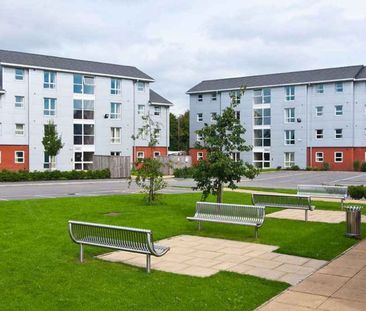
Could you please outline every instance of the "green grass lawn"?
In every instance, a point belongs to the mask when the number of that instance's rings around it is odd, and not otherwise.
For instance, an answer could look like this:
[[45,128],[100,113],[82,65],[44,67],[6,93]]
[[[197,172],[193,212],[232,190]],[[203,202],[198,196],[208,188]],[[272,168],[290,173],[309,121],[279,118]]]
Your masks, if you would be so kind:
[[[78,263],[79,247],[70,240],[67,230],[67,221],[71,219],[118,225],[153,229],[155,240],[182,234],[202,235],[244,241],[253,241],[254,228],[215,224],[204,224],[203,231],[197,232],[195,223],[186,221],[185,217],[194,214],[195,202],[200,199],[200,193],[195,194],[164,195],[158,204],[151,206],[144,205],[141,195],[52,199],[0,202],[0,310],[7,310],[198,310],[251,310],[286,288],[287,284],[232,273],[222,272],[208,278],[198,278],[154,271],[149,275],[141,269],[121,264],[115,264],[97,260],[92,257],[109,250],[92,247],[85,247],[86,262],[82,264]],[[331,259],[353,245],[356,241],[344,237],[345,224],[325,224],[286,220],[266,219],[260,231],[260,237],[256,242],[280,246],[279,252],[322,259]],[[225,193],[225,202],[248,204],[251,196],[241,193]],[[120,212],[118,217],[105,216],[110,212]]]

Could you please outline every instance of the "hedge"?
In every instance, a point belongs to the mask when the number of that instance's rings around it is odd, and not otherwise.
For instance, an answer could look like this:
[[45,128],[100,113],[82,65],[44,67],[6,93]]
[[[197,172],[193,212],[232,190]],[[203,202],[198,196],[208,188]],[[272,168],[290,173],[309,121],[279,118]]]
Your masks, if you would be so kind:
[[24,171],[12,171],[4,170],[0,171],[0,182],[30,181],[53,180],[68,180],[91,179],[101,179],[110,178],[110,169],[104,169],[102,170],[78,171],[75,170],[71,171],[57,171],[59,170],[51,171],[33,171],[31,172],[23,170]]
[[174,170],[174,177],[179,178],[192,178],[195,170],[195,167],[194,166],[190,167],[178,168]]

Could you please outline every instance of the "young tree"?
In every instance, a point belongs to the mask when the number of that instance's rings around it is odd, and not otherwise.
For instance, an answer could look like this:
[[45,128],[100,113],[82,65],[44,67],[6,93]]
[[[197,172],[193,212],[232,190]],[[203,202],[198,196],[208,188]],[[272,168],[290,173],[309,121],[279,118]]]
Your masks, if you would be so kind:
[[[147,194],[147,200],[149,204],[156,200],[158,191],[166,187],[167,185],[162,176],[161,168],[163,164],[157,159],[151,158],[147,158],[142,160],[138,160],[135,164],[134,173],[136,174],[136,178],[135,183],[141,188],[143,192]],[[148,145],[152,150],[158,143],[158,138],[160,130],[159,124],[152,119],[150,114],[146,114],[148,115],[142,117],[143,121],[143,126],[137,130],[137,135],[132,136],[132,140],[143,139],[148,141]],[[130,184],[132,181],[130,179]]]
[[170,118],[169,123],[170,127],[169,132],[170,135],[169,140],[170,141],[169,146],[170,146],[169,149],[173,151],[178,151],[178,123],[176,115],[172,113],[170,113]]
[[186,111],[186,112],[178,117],[178,149],[181,150],[188,151],[189,149],[189,110]]
[[54,121],[49,121],[47,125],[45,126],[44,135],[42,142],[45,151],[48,155],[50,158],[50,170],[54,169],[55,167],[55,158],[59,152],[63,147],[62,139],[60,135],[59,137],[57,131],[55,124],[52,122]]
[[203,200],[210,194],[216,195],[218,204],[223,202],[223,188],[225,184],[232,189],[237,188],[236,183],[239,182],[242,176],[252,179],[260,172],[252,165],[239,160],[235,161],[233,158],[233,152],[248,152],[253,148],[245,144],[246,142],[243,136],[246,130],[241,124],[235,114],[235,109],[238,105],[237,96],[243,96],[245,89],[243,86],[238,94],[234,92],[230,94],[231,102],[229,106],[223,110],[222,114],[214,117],[215,122],[209,125],[205,123],[204,128],[195,132],[202,137],[201,143],[197,143],[197,148],[207,149],[207,159],[201,160],[198,164],[193,177],[197,184],[196,188],[202,190]]

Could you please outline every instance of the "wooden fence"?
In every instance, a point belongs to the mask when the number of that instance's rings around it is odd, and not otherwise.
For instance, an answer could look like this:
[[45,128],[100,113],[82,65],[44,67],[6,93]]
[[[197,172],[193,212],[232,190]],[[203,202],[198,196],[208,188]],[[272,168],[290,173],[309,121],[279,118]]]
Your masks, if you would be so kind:
[[94,155],[93,158],[93,169],[96,170],[105,169],[109,169],[111,173],[111,178],[127,178],[131,176],[131,157],[129,156],[110,156],[98,155]]

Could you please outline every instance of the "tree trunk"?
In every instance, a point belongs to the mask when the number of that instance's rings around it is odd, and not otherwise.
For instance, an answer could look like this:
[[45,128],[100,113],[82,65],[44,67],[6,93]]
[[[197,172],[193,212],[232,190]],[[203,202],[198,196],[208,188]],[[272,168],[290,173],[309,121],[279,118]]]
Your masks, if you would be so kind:
[[150,182],[149,197],[149,202],[150,204],[153,200],[154,202],[154,179],[152,178],[150,178]]
[[217,203],[223,203],[223,187],[221,182],[218,187],[217,196]]

